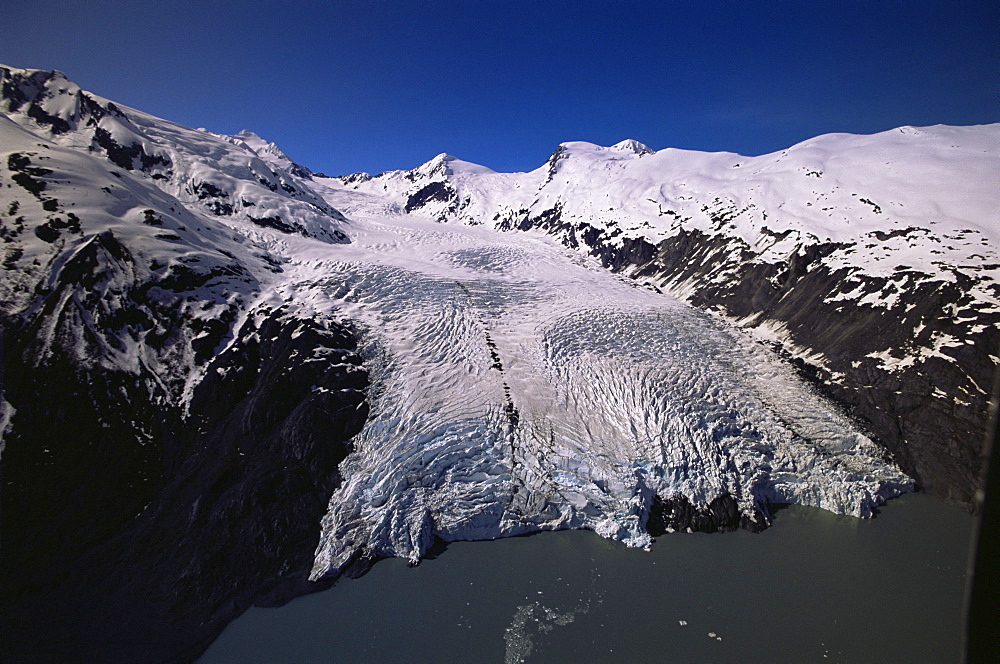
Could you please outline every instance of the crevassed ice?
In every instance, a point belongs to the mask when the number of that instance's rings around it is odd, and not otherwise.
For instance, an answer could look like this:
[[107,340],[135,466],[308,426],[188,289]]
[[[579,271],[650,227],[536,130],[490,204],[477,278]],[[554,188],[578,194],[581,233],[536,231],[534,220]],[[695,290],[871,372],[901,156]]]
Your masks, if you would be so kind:
[[651,543],[645,527],[652,498],[682,496],[701,507],[728,493],[748,516],[763,502],[792,502],[859,516],[912,484],[900,471],[880,460],[876,448],[769,352],[708,315],[667,296],[648,292],[531,237],[464,235],[447,230],[433,249],[371,237],[378,255],[364,256],[364,233],[355,249],[365,260],[324,265],[324,276],[305,285],[360,323],[372,379],[372,415],[341,468],[343,483],[331,498],[315,560],[312,578],[336,574],[357,555],[402,557],[417,562],[436,536],[446,540],[487,539],[546,529],[587,528],[635,547]]

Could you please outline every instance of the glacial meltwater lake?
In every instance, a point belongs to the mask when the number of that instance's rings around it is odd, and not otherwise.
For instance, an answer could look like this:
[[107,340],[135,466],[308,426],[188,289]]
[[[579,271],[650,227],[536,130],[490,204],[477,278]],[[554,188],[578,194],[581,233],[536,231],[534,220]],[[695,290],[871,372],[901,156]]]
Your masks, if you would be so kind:
[[659,538],[650,551],[630,549],[586,531],[552,532],[488,542],[458,542],[412,569],[398,559],[380,561],[364,578],[342,580],[329,590],[294,600],[278,609],[253,608],[231,624],[198,662],[439,664],[443,662],[500,663],[817,662],[960,662],[967,559],[974,518],[927,495],[915,494],[892,500],[873,521],[837,516],[817,509],[792,506],[778,512],[771,528],[762,533],[670,534]]

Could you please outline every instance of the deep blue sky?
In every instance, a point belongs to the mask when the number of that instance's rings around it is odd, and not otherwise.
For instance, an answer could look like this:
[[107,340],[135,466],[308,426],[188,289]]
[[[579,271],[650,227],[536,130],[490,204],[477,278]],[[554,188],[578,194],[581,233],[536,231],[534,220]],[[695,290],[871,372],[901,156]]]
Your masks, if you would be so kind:
[[296,161],[330,174],[413,167],[443,151],[500,170],[530,170],[540,165],[559,142],[581,139],[605,145],[633,137],[657,149],[669,147],[761,154],[831,131],[870,133],[906,124],[973,124],[1000,121],[1000,1],[842,1],[625,2],[468,0],[464,1],[190,2],[1,0],[0,5],[0,62],[13,66],[62,70],[85,89],[182,124],[230,134],[246,127],[279,144]]

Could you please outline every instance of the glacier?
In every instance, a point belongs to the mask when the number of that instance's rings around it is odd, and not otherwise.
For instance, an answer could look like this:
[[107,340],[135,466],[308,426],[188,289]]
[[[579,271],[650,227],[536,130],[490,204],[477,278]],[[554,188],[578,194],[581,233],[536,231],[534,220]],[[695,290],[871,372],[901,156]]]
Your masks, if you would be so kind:
[[798,503],[865,517],[886,499],[912,488],[912,480],[882,458],[878,448],[771,352],[726,321],[616,275],[540,234],[500,235],[488,229],[448,226],[399,214],[362,214],[369,200],[351,214],[351,244],[331,253],[288,244],[291,275],[284,298],[323,311],[331,309],[359,325],[363,356],[371,373],[371,416],[340,468],[345,480],[331,497],[311,577],[336,576],[355,561],[399,556],[416,563],[435,540],[487,539],[561,528],[586,528],[635,547],[652,542],[647,523],[656,506],[680,498],[702,510],[723,499],[735,509],[715,528],[764,527],[771,503]]

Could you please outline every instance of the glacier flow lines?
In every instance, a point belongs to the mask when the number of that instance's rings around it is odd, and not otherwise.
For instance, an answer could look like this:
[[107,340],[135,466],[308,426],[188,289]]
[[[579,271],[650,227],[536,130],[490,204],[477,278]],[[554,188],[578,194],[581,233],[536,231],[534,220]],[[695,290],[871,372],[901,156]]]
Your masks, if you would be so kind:
[[769,502],[795,502],[860,516],[911,485],[906,477],[880,460],[873,445],[763,348],[678,300],[633,286],[541,238],[438,225],[422,230],[419,220],[387,219],[356,220],[355,245],[330,250],[342,260],[323,262],[321,271],[303,262],[298,294],[311,289],[316,306],[330,307],[358,322],[372,381],[370,421],[354,441],[354,452],[340,465],[344,481],[331,498],[315,560],[313,578],[337,574],[354,560],[391,556],[417,562],[436,537],[446,540],[487,539],[546,529],[586,528],[636,547],[651,543],[647,521],[655,508],[679,499],[702,512],[721,499],[733,507],[735,522],[766,523]]

